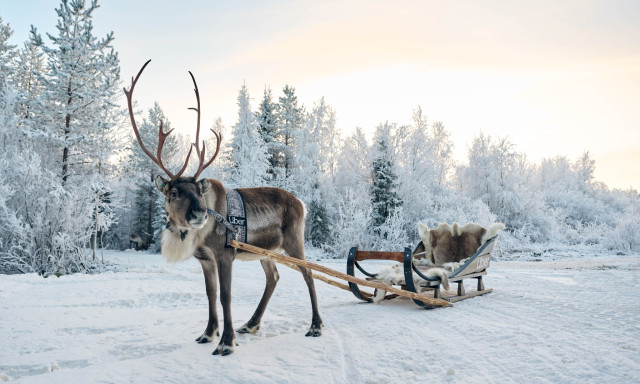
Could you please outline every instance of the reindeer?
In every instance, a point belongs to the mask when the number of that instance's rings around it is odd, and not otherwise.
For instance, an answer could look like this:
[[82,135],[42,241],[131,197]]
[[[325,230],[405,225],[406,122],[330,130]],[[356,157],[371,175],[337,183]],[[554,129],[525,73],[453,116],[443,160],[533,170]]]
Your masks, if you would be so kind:
[[[220,181],[213,179],[197,179],[200,175],[216,158],[220,149],[221,135],[212,130],[216,138],[216,148],[212,157],[205,164],[205,142],[199,147],[200,119],[200,101],[198,88],[193,74],[189,72],[194,85],[197,104],[197,108],[189,108],[197,112],[196,141],[190,148],[183,166],[175,176],[163,164],[161,156],[165,139],[172,131],[164,132],[162,120],[159,124],[157,152],[155,156],[147,149],[142,140],[135,121],[132,103],[134,87],[150,60],[145,63],[131,83],[130,90],[124,89],[128,104],[129,115],[134,132],[141,149],[168,175],[168,179],[158,175],[155,179],[155,185],[165,196],[165,206],[169,220],[162,239],[162,255],[168,262],[178,262],[193,256],[200,262],[204,275],[209,308],[207,327],[195,341],[199,343],[212,342],[215,336],[220,336],[216,304],[219,279],[220,297],[224,319],[222,336],[213,354],[227,355],[233,353],[236,345],[231,313],[231,298],[232,264],[234,260],[234,249],[225,246],[227,227],[223,223],[227,213],[227,200],[225,187]],[[273,251],[285,251],[288,255],[305,260],[304,247],[305,205],[290,192],[277,188],[260,187],[236,189],[244,200],[247,223],[247,243]],[[262,317],[279,279],[279,275],[274,261],[237,250],[237,259],[259,259],[266,275],[266,286],[261,299],[253,315],[237,332],[255,334],[259,330]],[[308,288],[312,309],[311,326],[305,336],[321,337],[323,325],[318,309],[317,299],[312,275],[310,269],[299,267]],[[198,168],[192,178],[182,176],[187,167],[193,147],[199,160]]]

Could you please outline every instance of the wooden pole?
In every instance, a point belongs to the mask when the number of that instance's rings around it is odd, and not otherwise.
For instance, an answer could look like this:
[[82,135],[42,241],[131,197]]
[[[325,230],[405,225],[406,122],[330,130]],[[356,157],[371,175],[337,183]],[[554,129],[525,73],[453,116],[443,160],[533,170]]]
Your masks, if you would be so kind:
[[290,264],[318,271],[331,276],[357,284],[386,291],[393,294],[418,300],[432,306],[452,306],[452,304],[446,300],[430,298],[424,295],[402,290],[379,282],[369,281],[345,274],[320,265],[263,249],[252,245],[232,240],[230,244],[232,247],[267,257],[277,262],[285,264]]
[[[319,274],[312,273],[312,277],[325,283],[344,290],[351,292],[351,291],[348,285],[339,282],[328,278],[322,275],[317,275]],[[282,261],[280,263],[286,266],[299,272],[299,268],[295,265]],[[369,298],[373,298],[373,295],[369,293],[361,291],[362,296]]]

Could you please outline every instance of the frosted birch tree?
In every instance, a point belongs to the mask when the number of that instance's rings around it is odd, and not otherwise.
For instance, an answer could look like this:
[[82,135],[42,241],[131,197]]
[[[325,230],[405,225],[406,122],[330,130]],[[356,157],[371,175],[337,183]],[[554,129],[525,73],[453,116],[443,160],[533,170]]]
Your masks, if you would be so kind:
[[374,159],[373,152],[369,146],[362,128],[357,127],[355,131],[350,135],[346,137],[340,148],[339,158],[342,160],[338,163],[335,181],[335,187],[339,195],[344,195],[349,188],[356,196],[368,196],[369,192],[371,177],[371,165]]

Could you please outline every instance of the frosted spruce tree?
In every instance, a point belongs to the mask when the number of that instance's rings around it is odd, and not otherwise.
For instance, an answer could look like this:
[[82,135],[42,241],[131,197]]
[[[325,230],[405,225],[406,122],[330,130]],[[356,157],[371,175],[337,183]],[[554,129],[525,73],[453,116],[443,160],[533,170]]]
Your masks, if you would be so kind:
[[306,240],[316,247],[326,247],[331,245],[332,241],[332,234],[331,227],[332,227],[327,209],[323,201],[318,199],[311,201],[309,208],[305,230],[306,230]]
[[395,210],[401,206],[403,202],[397,193],[397,176],[394,170],[389,145],[391,135],[388,124],[383,124],[377,127],[375,137],[377,155],[374,160],[372,166],[372,183],[370,192],[372,208],[372,228],[377,232],[393,214]]
[[260,136],[265,144],[268,155],[269,167],[268,171],[271,181],[275,180],[283,168],[283,160],[282,143],[277,140],[277,129],[276,125],[277,115],[277,104],[273,102],[271,88],[265,87],[263,98],[256,113],[256,117],[259,125],[259,130]]
[[13,61],[17,54],[16,47],[15,45],[9,44],[9,40],[13,34],[13,31],[8,23],[4,24],[2,17],[0,15],[0,86],[4,83],[13,71]]
[[16,56],[16,46],[9,44],[9,38],[13,35],[13,31],[8,24],[4,24],[1,16],[0,19],[0,100],[3,104],[0,104],[2,115],[0,115],[1,128],[3,133],[0,144],[3,151],[7,151],[9,142],[14,140],[17,132],[11,132],[10,130],[16,123],[14,114],[18,95],[16,93],[15,88],[12,83],[14,82],[9,77],[14,66],[14,59]]
[[270,165],[265,142],[260,136],[260,126],[255,115],[251,110],[249,93],[245,84],[241,88],[237,99],[238,103],[238,120],[233,129],[233,138],[231,144],[231,151],[230,155],[231,167],[230,184],[236,187],[243,186],[263,186],[267,182]]
[[[45,73],[45,62],[42,51],[32,40],[25,42],[17,57],[14,75],[14,83],[19,95],[18,112],[23,118],[26,133],[33,135],[43,132],[42,128],[35,123],[38,119],[36,115],[40,112],[43,112],[39,100],[44,91],[43,76],[38,75]],[[31,135],[30,139],[35,140],[36,138]]]
[[304,118],[304,107],[298,105],[298,99],[295,93],[295,88],[286,84],[283,90],[283,96],[280,97],[277,111],[276,130],[276,141],[281,144],[282,162],[283,171],[280,177],[280,182],[285,189],[291,189],[291,186],[294,182],[290,179],[295,165],[296,141],[297,133],[303,128]]

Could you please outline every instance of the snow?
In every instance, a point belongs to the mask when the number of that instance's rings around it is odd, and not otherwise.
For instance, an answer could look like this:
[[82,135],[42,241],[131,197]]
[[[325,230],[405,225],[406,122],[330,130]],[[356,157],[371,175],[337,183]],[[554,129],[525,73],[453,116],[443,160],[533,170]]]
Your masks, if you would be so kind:
[[[324,333],[320,338],[303,337],[310,324],[311,313],[307,290],[300,273],[279,265],[281,279],[262,322],[261,330],[255,335],[236,335],[239,345],[231,356],[211,356],[215,344],[198,344],[193,340],[205,330],[207,314],[204,281],[199,265],[195,259],[176,265],[165,264],[159,255],[140,252],[106,252],[104,258],[118,265],[118,271],[92,275],[78,274],[44,279],[34,274],[0,276],[0,381],[31,383],[107,382],[218,383],[406,383],[410,382],[485,383],[634,382],[640,375],[640,255],[591,257],[584,253],[560,258],[547,257],[540,261],[494,261],[484,284],[495,292],[456,303],[454,307],[426,311],[406,299],[395,299],[378,305],[360,302],[351,294],[316,280]],[[262,294],[264,276],[259,262],[235,262],[232,301],[234,323],[237,328],[250,318]],[[344,272],[345,260],[323,260],[320,264]]]

